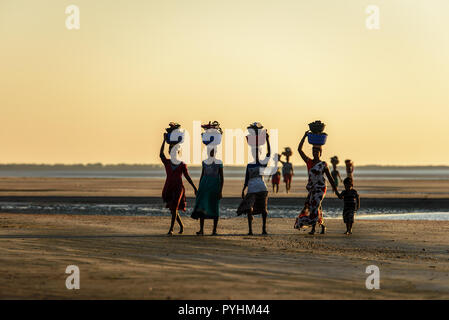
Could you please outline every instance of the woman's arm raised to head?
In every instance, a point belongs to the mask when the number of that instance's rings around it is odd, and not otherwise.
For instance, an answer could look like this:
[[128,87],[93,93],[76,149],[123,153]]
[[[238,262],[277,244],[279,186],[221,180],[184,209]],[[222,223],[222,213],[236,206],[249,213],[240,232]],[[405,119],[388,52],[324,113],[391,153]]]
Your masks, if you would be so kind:
[[303,160],[303,161],[307,163],[309,159],[305,153],[302,151],[305,140],[307,136],[308,131],[306,131],[303,137],[300,142],[298,147],[298,151],[300,155]]
[[269,135],[267,131],[266,133],[267,148],[267,152],[266,156],[268,159],[271,155],[271,148],[269,139]]
[[161,160],[166,160],[166,158],[164,154],[165,144],[165,138],[166,136],[164,132],[164,136],[162,144],[160,150],[160,156]]

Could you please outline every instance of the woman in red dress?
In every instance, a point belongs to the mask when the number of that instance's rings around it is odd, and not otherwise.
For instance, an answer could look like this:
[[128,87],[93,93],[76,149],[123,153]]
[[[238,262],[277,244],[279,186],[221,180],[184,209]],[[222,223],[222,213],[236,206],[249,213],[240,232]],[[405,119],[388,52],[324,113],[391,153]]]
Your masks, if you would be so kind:
[[[166,135],[165,133],[163,141],[160,151],[160,156],[161,160],[164,165],[167,177],[165,183],[162,193],[163,200],[166,204],[166,208],[169,208],[172,216],[171,223],[168,235],[172,235],[175,221],[176,220],[180,227],[179,235],[183,233],[183,224],[180,216],[178,210],[185,211],[186,205],[186,201],[185,190],[182,179],[182,174],[193,188],[196,196],[197,189],[189,175],[186,164],[182,162],[174,163],[171,159],[167,159],[164,154]],[[175,145],[171,144],[169,146],[169,153],[171,153],[172,149]]]

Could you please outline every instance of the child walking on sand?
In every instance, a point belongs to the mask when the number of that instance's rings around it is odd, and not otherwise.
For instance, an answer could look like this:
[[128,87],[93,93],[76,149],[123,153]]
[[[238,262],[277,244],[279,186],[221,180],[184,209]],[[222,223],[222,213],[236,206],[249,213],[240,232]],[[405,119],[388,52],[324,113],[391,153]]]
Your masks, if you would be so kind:
[[[222,161],[216,158],[216,148],[211,147],[210,140],[206,139],[202,139],[204,144],[209,145],[207,150],[209,157],[202,162],[202,169],[199,186],[194,209],[191,216],[194,219],[200,219],[200,230],[195,234],[200,235],[204,235],[204,219],[213,219],[214,222],[212,235],[217,235],[217,228],[219,216],[219,200],[222,199],[222,193],[224,181],[223,174],[223,166]],[[206,133],[214,135],[213,138],[221,136],[222,132],[218,122],[214,121],[213,123],[206,124],[202,126]]]
[[[179,125],[170,123],[170,126],[173,130],[167,129],[168,133],[164,133],[164,138],[160,150],[160,156],[161,160],[164,165],[166,173],[166,179],[162,193],[163,200],[166,204],[166,208],[169,208],[172,216],[170,228],[167,235],[173,235],[174,222],[177,221],[180,227],[179,234],[182,234],[184,227],[180,216],[179,215],[178,210],[185,211],[186,205],[186,201],[185,190],[182,179],[182,174],[192,187],[194,190],[196,196],[197,190],[192,180],[189,175],[186,164],[175,159],[167,158],[164,154],[165,145],[168,135],[179,127]],[[169,154],[176,145],[171,143],[169,146]]]
[[[263,225],[262,230],[263,235],[267,234],[266,228],[267,214],[267,203],[268,191],[265,182],[261,173],[267,167],[268,161],[264,165],[259,159],[259,145],[260,139],[266,138],[267,148],[267,158],[270,158],[271,152],[268,133],[261,133],[263,126],[259,123],[254,123],[247,128],[255,131],[255,135],[248,136],[248,142],[251,146],[251,150],[256,161],[247,165],[244,185],[242,191],[242,201],[237,210],[237,215],[247,214],[249,232],[248,235],[253,235],[252,227],[253,215],[262,214]],[[246,196],[245,195],[245,189],[248,188]]]
[[344,234],[348,235],[352,235],[352,228],[354,221],[354,217],[356,212],[360,207],[360,198],[357,192],[353,187],[353,182],[352,178],[345,178],[343,182],[345,187],[344,191],[340,193],[339,198],[344,200],[343,219],[346,226],[346,231]]

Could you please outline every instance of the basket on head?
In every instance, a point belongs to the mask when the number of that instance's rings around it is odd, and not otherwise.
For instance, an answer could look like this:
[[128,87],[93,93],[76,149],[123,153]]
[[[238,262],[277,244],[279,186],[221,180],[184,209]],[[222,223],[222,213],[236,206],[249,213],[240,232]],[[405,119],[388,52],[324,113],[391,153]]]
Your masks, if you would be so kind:
[[246,128],[249,130],[249,133],[246,137],[247,141],[250,146],[260,146],[265,144],[266,142],[266,129],[262,129],[264,128],[260,122],[255,122],[251,124]]
[[206,145],[211,144],[209,143],[215,142],[217,145],[221,143],[222,134],[222,130],[217,120],[212,122],[210,120],[209,123],[201,126],[205,131],[205,132],[201,134],[202,138],[202,142]]
[[326,143],[327,139],[327,135],[326,133],[316,134],[312,133],[308,133],[307,135],[309,144],[316,145],[323,145]]
[[323,132],[325,127],[325,124],[319,120],[317,120],[309,124],[309,128],[311,132],[307,133],[309,145],[310,144],[315,145],[323,145],[326,143],[327,139],[327,134]]
[[339,160],[337,156],[333,156],[332,158],[331,156],[331,160],[330,158],[332,164],[334,165],[338,165],[340,161]]
[[169,125],[169,127],[165,129],[167,133],[166,136],[166,142],[171,145],[172,145],[183,142],[184,137],[184,133],[182,132],[176,132],[176,137],[177,135],[176,139],[173,134],[174,131],[179,129],[182,126],[179,124],[174,122],[170,122]]
[[309,124],[309,128],[311,132],[315,134],[319,134],[323,133],[325,126],[325,124],[319,120],[317,120]]
[[285,147],[283,153],[282,151],[282,155],[286,155],[284,156],[288,157],[292,156],[293,152],[292,154],[292,151],[290,147]]

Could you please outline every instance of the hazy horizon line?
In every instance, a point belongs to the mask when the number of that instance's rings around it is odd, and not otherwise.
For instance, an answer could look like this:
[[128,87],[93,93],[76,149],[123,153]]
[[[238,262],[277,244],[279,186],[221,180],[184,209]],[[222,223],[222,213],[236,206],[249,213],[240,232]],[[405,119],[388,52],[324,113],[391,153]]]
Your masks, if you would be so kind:
[[[65,167],[69,168],[71,167],[94,168],[121,167],[150,167],[154,168],[159,167],[163,167],[162,163],[108,163],[94,162],[92,163],[71,163],[73,164],[65,163],[0,163],[0,169],[4,168],[19,167]],[[401,165],[391,164],[387,165],[373,164],[363,164],[357,165],[356,163],[356,167],[369,168],[449,168],[449,165],[433,164],[435,165]],[[245,167],[247,164],[238,165],[224,165],[230,167]],[[189,167],[200,167],[202,164],[190,164]],[[345,167],[344,163],[341,163],[337,166],[341,167]],[[293,164],[296,166],[305,166],[305,164]]]

